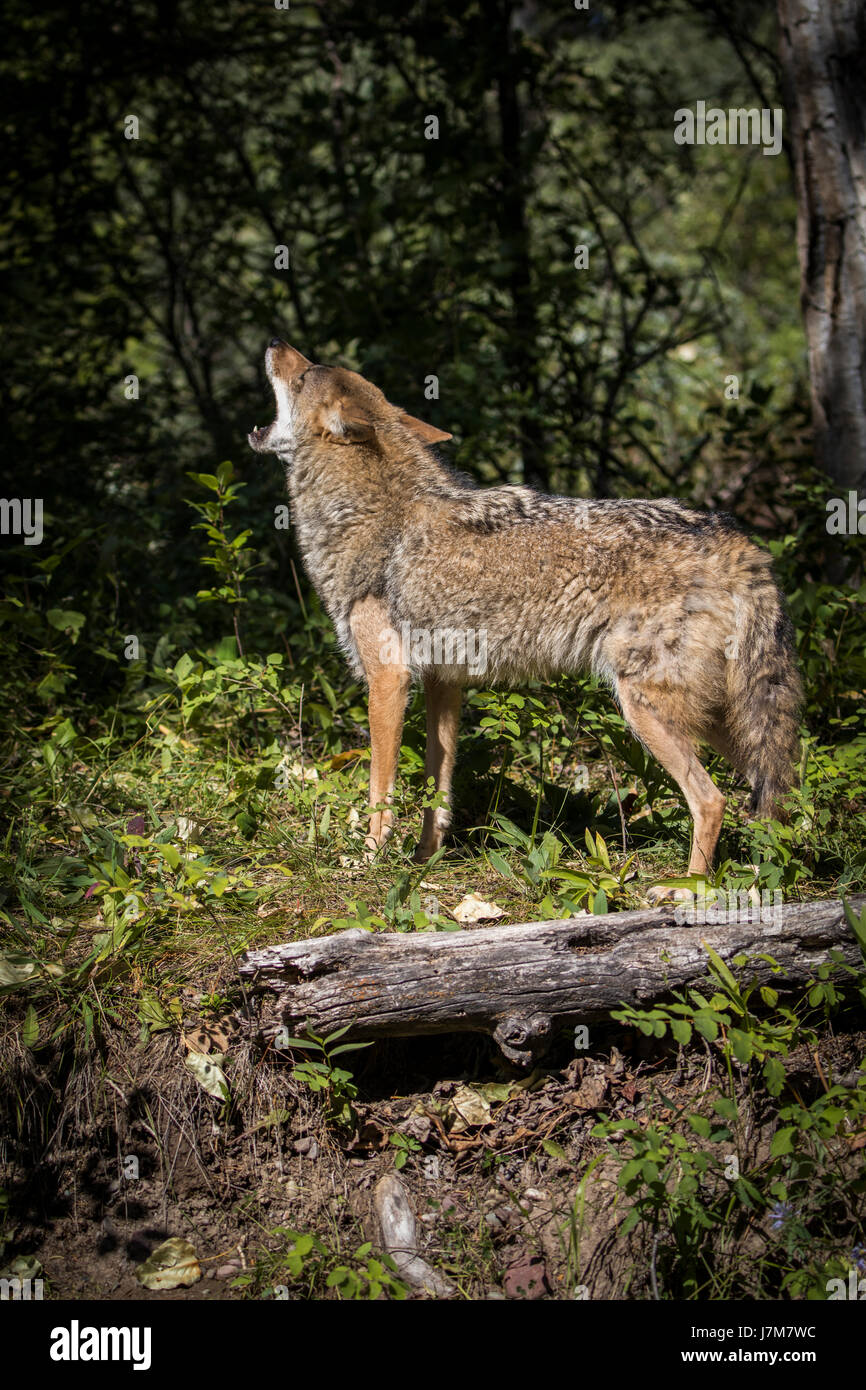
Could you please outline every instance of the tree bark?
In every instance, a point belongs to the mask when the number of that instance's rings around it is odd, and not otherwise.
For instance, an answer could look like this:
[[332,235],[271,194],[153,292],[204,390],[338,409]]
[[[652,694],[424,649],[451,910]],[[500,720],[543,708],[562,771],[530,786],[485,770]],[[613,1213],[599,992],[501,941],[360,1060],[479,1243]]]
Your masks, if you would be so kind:
[[801,275],[801,298],[807,338],[817,462],[842,491],[866,491],[866,96],[866,2],[853,0],[778,0],[783,83],[793,146],[798,208],[797,240]]
[[[527,1066],[543,1053],[556,1028],[606,1020],[623,1002],[640,1008],[706,976],[708,944],[728,963],[736,954],[769,955],[782,968],[776,973],[766,961],[753,961],[748,971],[777,988],[804,982],[837,949],[851,966],[861,957],[839,901],[815,901],[779,906],[750,922],[678,924],[674,907],[447,933],[373,934],[357,928],[320,939],[283,944],[245,953],[238,968],[260,1000],[259,1022],[265,1036],[274,1037],[283,1027],[291,1037],[305,1030],[323,1037],[347,1025],[348,1037],[360,1039],[460,1031],[488,1032],[510,1063]],[[851,901],[858,912],[866,902],[866,894]]]
[[528,203],[529,175],[525,150],[526,121],[519,91],[526,67],[521,50],[521,39],[513,24],[513,6],[509,0],[483,0],[488,30],[497,40],[495,60],[497,102],[500,127],[500,174],[502,187],[501,250],[511,267],[507,277],[512,304],[512,327],[504,352],[516,391],[527,393],[527,405],[520,411],[519,424],[524,483],[547,493],[551,489],[544,427],[540,415],[539,329],[533,275]]

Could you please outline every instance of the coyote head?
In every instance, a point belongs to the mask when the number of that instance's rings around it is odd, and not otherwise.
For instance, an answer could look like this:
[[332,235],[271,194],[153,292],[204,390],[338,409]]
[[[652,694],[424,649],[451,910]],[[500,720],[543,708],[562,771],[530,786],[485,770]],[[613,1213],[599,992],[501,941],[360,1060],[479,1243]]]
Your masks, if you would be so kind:
[[389,402],[379,389],[357,373],[341,368],[314,364],[282,340],[273,339],[265,354],[266,370],[276,399],[276,417],[270,425],[249,433],[248,440],[254,451],[273,453],[289,460],[300,447],[319,441],[347,446],[360,445],[374,446],[406,430],[426,445],[448,440],[450,435],[413,417]]

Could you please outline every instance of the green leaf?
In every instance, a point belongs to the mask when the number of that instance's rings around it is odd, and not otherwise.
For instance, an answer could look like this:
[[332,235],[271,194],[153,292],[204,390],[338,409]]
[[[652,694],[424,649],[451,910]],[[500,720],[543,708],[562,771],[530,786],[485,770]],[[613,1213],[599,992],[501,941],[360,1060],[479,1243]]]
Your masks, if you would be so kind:
[[351,1024],[346,1024],[322,1039],[325,1046],[329,1046],[332,1042],[336,1041],[343,1036],[349,1031]]
[[50,625],[59,631],[70,631],[76,638],[86,620],[85,615],[75,610],[69,610],[53,608],[47,610],[45,616]]
[[636,1159],[632,1159],[624,1164],[618,1176],[618,1185],[625,1187],[629,1184],[641,1173],[642,1167],[642,1160]]
[[713,1101],[713,1108],[717,1114],[731,1123],[736,1124],[738,1117],[738,1112],[735,1103],[728,1097],[719,1097]]
[[691,1041],[692,1033],[692,1028],[690,1023],[683,1019],[671,1019],[670,1024],[672,1035],[679,1043],[686,1045]]
[[843,898],[843,907],[846,918],[854,933],[865,959],[866,959],[866,905],[858,918],[850,904]]
[[24,1046],[29,1048],[34,1046],[38,1040],[39,1034],[39,1024],[35,1007],[31,1004],[27,1009],[21,1028],[21,1041]]
[[200,485],[216,493],[220,490],[216,476],[206,473],[187,471],[187,476]]
[[739,993],[737,982],[728,967],[719,955],[713,949],[708,943],[702,942],[703,945],[709,956],[713,966],[719,976],[735,994]]
[[492,866],[502,877],[510,879],[514,876],[510,866],[504,858],[497,851],[488,850],[488,859]]
[[716,1022],[709,1014],[702,1012],[695,1013],[694,1022],[695,1028],[709,1041],[715,1041],[718,1036],[718,1026]]
[[565,1150],[553,1140],[547,1139],[542,1141],[542,1149],[550,1156],[562,1160],[568,1161],[568,1156]]
[[793,1153],[793,1136],[796,1132],[795,1126],[788,1126],[776,1131],[772,1138],[770,1152],[772,1157],[777,1157],[788,1154]]
[[728,1031],[728,1036],[737,1060],[744,1064],[749,1062],[753,1056],[754,1046],[752,1035],[739,1029],[732,1027]]

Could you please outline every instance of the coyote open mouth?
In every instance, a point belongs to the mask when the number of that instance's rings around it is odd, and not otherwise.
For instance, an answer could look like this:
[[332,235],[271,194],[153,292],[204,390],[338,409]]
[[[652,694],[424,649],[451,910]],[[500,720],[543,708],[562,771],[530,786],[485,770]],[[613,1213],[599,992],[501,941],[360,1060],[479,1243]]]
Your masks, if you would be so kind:
[[250,445],[255,449],[261,449],[266,443],[269,435],[273,427],[273,423],[263,427],[255,426],[251,432],[247,435]]

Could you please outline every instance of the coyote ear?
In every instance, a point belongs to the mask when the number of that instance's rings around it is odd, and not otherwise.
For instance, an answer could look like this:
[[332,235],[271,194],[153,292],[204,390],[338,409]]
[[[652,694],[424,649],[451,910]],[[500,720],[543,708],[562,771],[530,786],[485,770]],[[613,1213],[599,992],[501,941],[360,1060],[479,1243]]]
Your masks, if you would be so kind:
[[452,439],[452,435],[437,428],[405,412],[401,412],[399,419],[400,424],[407,428],[420,440],[426,444],[432,444]]
[[375,429],[374,424],[363,409],[355,402],[347,402],[345,398],[340,398],[320,410],[318,423],[320,436],[329,442],[352,444],[368,441],[374,437]]

